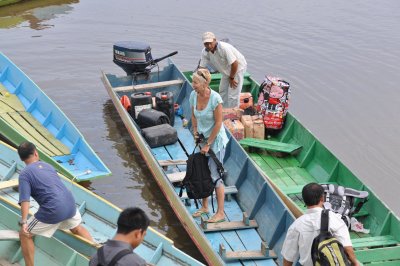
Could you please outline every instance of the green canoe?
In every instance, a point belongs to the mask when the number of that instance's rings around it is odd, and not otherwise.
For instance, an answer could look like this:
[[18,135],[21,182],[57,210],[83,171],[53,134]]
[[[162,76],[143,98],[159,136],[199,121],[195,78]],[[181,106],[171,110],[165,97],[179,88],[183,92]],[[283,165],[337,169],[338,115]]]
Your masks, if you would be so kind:
[[[35,265],[57,265],[80,266],[88,265],[89,261],[88,258],[71,248],[54,237],[49,238],[38,236],[34,238],[35,248]],[[17,230],[19,230],[18,221],[20,218],[18,214],[4,206],[0,204],[0,265],[25,265],[21,249]]]
[[[400,219],[381,201],[377,195],[356,176],[308,130],[290,113],[288,113],[284,129],[277,135],[265,141],[250,139],[245,139],[240,142],[252,159],[264,173],[266,177],[273,183],[278,193],[296,217],[300,216],[305,209],[301,194],[301,190],[304,185],[311,182],[336,184],[346,187],[369,192],[369,201],[364,204],[359,213],[355,215],[356,219],[363,224],[365,228],[370,229],[369,234],[350,232],[357,259],[365,265],[400,265]],[[259,84],[246,73],[242,92],[251,92],[255,103],[257,101]],[[220,74],[212,74],[211,89],[218,90]],[[185,72],[186,77],[191,80],[191,72]]]

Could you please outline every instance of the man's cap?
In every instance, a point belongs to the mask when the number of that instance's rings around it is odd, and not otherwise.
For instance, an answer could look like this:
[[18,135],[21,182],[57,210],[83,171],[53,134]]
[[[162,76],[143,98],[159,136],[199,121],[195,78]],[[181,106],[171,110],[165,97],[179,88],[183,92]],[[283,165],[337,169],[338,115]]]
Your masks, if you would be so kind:
[[209,32],[205,32],[202,37],[203,43],[212,42],[216,39],[215,35],[213,34],[215,33]]

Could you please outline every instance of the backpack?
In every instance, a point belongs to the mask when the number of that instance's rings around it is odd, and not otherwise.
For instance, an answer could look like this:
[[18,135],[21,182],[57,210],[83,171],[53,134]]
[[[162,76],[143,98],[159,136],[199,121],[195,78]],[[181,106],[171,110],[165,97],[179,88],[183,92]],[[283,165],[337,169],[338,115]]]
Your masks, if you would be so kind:
[[98,256],[98,262],[97,266],[113,266],[123,257],[129,254],[132,254],[132,251],[128,249],[124,249],[118,252],[110,261],[111,262],[107,264],[105,259],[104,250],[104,246],[103,246],[99,248],[97,252]]
[[311,254],[313,265],[320,266],[351,266],[349,261],[342,245],[329,231],[329,210],[324,209],[321,213],[321,221],[320,234],[314,238],[311,250]]
[[[214,182],[212,179],[210,171],[208,164],[209,157],[199,152],[191,154],[188,159],[187,162],[186,174],[182,182],[181,188],[179,194],[180,197],[182,197],[184,187],[186,190],[189,199],[194,199],[197,210],[199,208],[197,200],[209,197],[210,195],[212,198],[215,186],[218,181],[223,178],[224,174],[224,169],[221,162],[217,159],[215,154],[210,148],[209,153],[210,157],[215,161],[220,177]],[[213,198],[211,199],[213,211],[214,210]]]
[[282,128],[284,124],[287,112],[289,106],[290,88],[290,84],[280,78],[276,77],[266,76],[264,80],[259,89],[258,102],[257,101],[259,111],[263,117],[265,128],[274,130],[278,130]]
[[[342,218],[348,227],[350,227],[350,222],[353,215],[359,212],[364,203],[368,201],[368,197],[369,193],[366,191],[359,191],[354,189],[341,186],[333,184],[320,184],[324,189],[325,197],[324,208],[332,211],[341,215],[342,215]],[[356,207],[355,205],[355,198],[359,199]]]

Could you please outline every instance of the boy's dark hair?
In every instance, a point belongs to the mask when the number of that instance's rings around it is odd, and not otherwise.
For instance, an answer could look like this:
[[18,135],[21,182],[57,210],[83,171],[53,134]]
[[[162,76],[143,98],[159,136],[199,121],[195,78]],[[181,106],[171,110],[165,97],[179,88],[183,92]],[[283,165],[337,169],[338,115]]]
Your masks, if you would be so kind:
[[36,149],[35,145],[33,143],[26,141],[24,142],[23,142],[19,145],[17,150],[20,158],[23,162],[24,161],[30,157],[30,156],[34,154],[34,152]]
[[148,217],[144,211],[142,209],[134,207],[130,207],[122,211],[118,219],[117,224],[118,226],[117,233],[123,234],[127,234],[135,230],[139,229],[143,231],[147,230],[148,227],[150,223],[150,221]]
[[302,190],[302,196],[306,206],[312,206],[317,205],[320,201],[321,197],[324,195],[324,191],[323,187],[319,184],[315,183],[310,183],[306,185],[305,185]]

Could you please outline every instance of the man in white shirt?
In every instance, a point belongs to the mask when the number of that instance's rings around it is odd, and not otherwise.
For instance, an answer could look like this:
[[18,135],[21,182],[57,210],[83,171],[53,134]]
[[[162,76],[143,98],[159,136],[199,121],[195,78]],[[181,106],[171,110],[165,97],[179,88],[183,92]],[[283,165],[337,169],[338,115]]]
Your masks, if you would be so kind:
[[[321,213],[323,209],[324,197],[324,190],[322,186],[316,183],[310,183],[303,187],[302,194],[303,199],[307,207],[306,213],[297,219],[289,228],[282,248],[283,264],[285,266],[289,266],[293,265],[293,262],[299,258],[299,263],[304,266],[312,266],[313,264],[311,256],[311,248],[314,238],[320,233],[321,219]],[[329,230],[336,239],[343,245],[345,252],[352,265],[358,266],[359,265],[356,259],[352,245],[348,228],[340,216],[333,212],[329,212]]]
[[221,80],[219,88],[219,92],[222,98],[224,108],[238,107],[240,102],[240,93],[243,85],[244,75],[247,67],[247,63],[243,55],[234,47],[228,43],[220,41],[217,42],[215,35],[211,32],[205,32],[202,37],[203,43],[205,47],[202,51],[201,56],[200,67],[205,67],[209,64],[222,74]]

